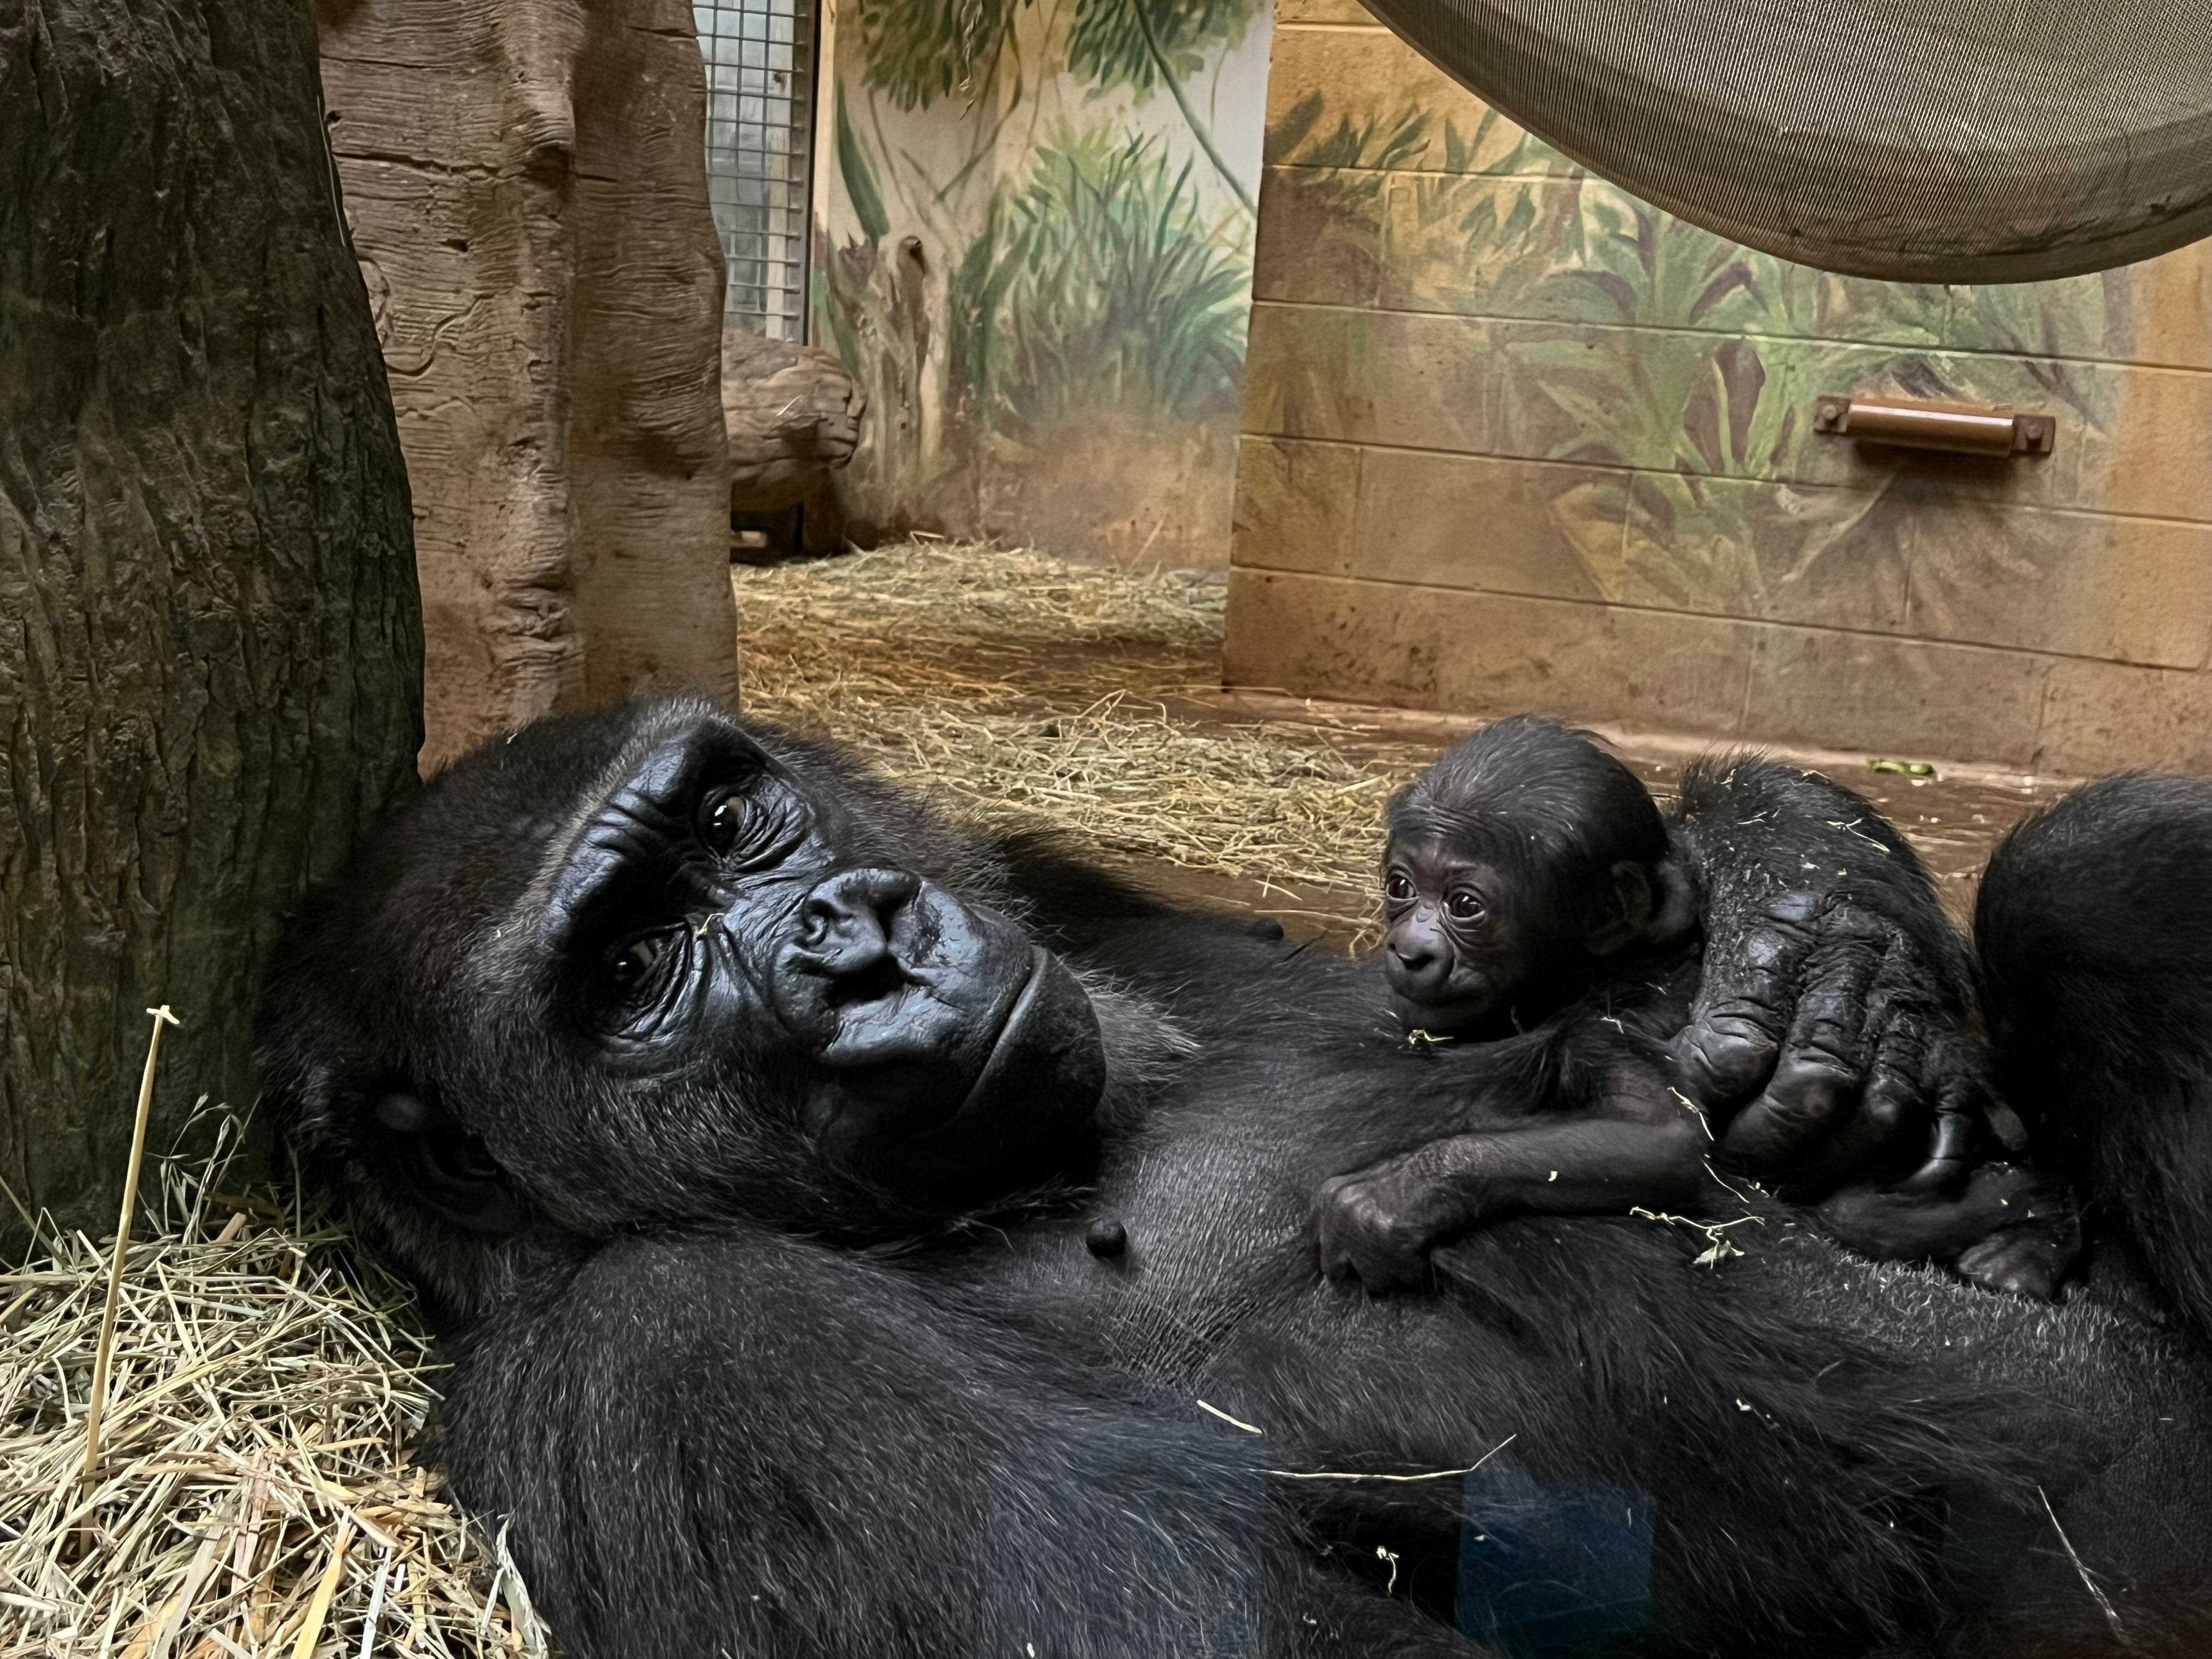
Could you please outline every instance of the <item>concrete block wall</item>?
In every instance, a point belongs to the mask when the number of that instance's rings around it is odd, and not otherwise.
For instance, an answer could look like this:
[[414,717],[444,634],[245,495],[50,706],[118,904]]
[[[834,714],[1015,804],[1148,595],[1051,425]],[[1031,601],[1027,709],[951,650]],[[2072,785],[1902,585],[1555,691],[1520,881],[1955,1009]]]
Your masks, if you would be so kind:
[[[1752,740],[1941,757],[2074,775],[2147,764],[2212,771],[2212,257],[2203,245],[2130,270],[2057,283],[1972,289],[1880,283],[1817,273],[1723,241],[1585,174],[1450,82],[1348,0],[1283,0],[1277,11],[1233,541],[1227,672],[1233,683],[1413,707],[1480,711],[1517,708]],[[2061,422],[2055,454],[2008,462],[1867,449],[1813,432],[1817,395],[1875,389],[2050,410]]]

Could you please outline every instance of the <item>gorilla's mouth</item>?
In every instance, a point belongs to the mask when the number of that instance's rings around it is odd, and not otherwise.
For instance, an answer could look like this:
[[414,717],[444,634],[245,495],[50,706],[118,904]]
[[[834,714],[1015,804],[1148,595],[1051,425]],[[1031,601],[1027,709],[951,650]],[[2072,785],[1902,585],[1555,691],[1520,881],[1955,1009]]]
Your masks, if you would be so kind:
[[1106,1068],[1103,1036],[1086,992],[1056,957],[1024,940],[1024,957],[1001,964],[996,995],[969,1000],[979,987],[968,984],[969,996],[932,1000],[940,1018],[967,1005],[956,1032],[939,1032],[944,1040],[855,1066],[836,1066],[817,1082],[808,1106],[808,1121],[821,1145],[881,1186],[929,1202],[964,1207],[1036,1176],[1041,1163],[1089,1118],[1103,1092]]

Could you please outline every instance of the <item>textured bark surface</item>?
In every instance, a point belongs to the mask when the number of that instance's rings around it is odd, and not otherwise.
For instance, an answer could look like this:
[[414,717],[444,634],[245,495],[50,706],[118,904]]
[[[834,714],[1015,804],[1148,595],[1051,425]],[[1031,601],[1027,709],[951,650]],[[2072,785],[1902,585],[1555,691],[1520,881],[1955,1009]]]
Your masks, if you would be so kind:
[[732,329],[724,340],[721,392],[731,459],[730,501],[732,512],[770,512],[809,501],[849,463],[858,444],[866,406],[865,394],[836,358],[818,347],[772,339]]
[[729,588],[726,462],[719,392],[722,264],[703,178],[704,75],[689,5],[674,0],[323,0],[320,30],[326,103],[356,246],[376,309],[413,492],[428,650],[426,769],[546,711],[653,688],[735,691],[734,620]]
[[[152,1147],[164,1150],[198,1093],[246,1104],[251,973],[284,906],[343,854],[359,825],[410,777],[419,736],[420,635],[404,474],[367,301],[348,246],[320,121],[312,18],[286,0],[39,0],[0,9],[0,710],[9,787],[0,793],[0,1176],[19,1198],[99,1233],[112,1224],[151,1002],[169,1001],[185,1024],[167,1046]],[[0,1240],[22,1237],[13,1207],[0,1204]]]

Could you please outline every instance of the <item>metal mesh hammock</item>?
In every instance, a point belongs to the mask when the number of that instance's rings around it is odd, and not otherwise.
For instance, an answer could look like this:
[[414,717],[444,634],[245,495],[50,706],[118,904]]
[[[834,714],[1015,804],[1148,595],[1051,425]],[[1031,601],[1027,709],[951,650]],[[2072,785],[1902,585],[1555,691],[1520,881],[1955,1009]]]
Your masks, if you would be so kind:
[[2212,0],[1365,0],[1378,17],[1461,82],[1583,165],[1686,220],[1784,258],[1838,271],[1895,280],[1984,283],[2050,277],[2115,267],[2212,234]]

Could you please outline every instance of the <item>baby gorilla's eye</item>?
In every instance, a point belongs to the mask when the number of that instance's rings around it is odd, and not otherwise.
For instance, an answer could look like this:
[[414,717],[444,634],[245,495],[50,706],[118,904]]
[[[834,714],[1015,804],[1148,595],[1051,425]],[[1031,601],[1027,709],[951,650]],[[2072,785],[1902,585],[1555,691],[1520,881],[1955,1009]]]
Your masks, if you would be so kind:
[[1408,902],[1414,897],[1413,884],[1403,872],[1394,870],[1386,874],[1383,888],[1385,898],[1392,902]]
[[1479,896],[1467,890],[1459,890],[1449,894],[1446,902],[1446,910],[1452,919],[1463,921],[1479,921],[1486,915],[1486,908]]

